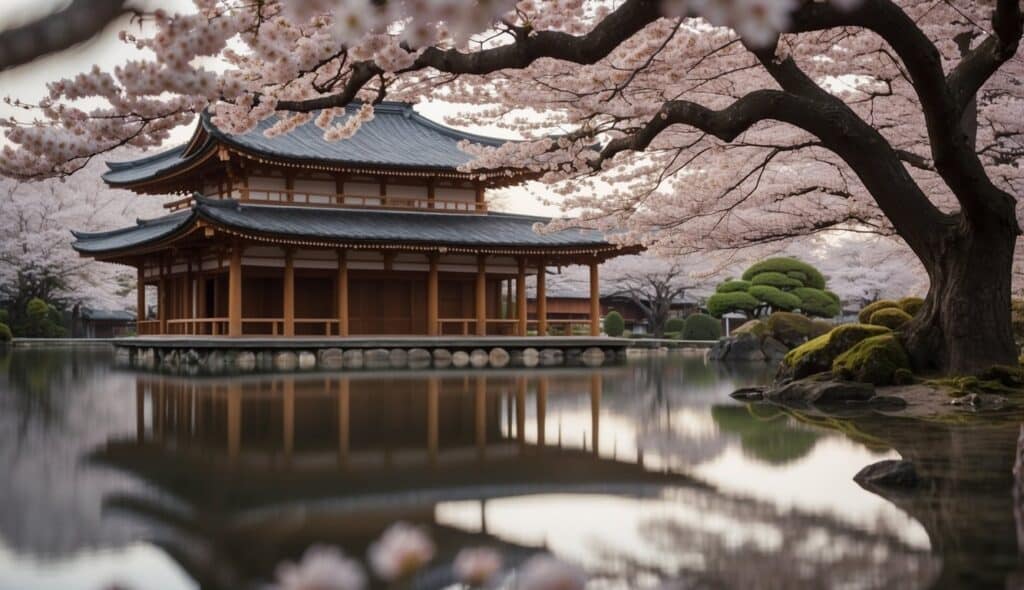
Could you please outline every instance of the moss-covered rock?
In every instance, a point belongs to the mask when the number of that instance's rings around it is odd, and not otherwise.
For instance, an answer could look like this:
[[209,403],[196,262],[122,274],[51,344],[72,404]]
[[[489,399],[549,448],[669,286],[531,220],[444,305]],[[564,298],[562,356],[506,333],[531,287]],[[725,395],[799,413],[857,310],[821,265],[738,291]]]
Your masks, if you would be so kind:
[[903,311],[912,316],[916,315],[924,305],[924,298],[910,296],[912,297],[905,297],[898,300],[898,305]]
[[863,324],[869,324],[871,319],[871,314],[881,309],[885,309],[888,307],[899,307],[899,303],[890,299],[879,299],[878,301],[865,305],[857,314],[857,321]]
[[732,334],[751,334],[760,338],[768,334],[768,330],[766,322],[755,319],[746,322],[740,326],[732,330]]
[[892,332],[886,327],[863,324],[844,324],[795,348],[786,355],[780,368],[780,377],[788,377],[798,379],[814,374],[831,370],[834,359],[861,341],[870,337],[887,334]]
[[815,338],[827,333],[836,327],[832,322],[819,319],[812,319],[812,329],[811,338]]
[[879,300],[868,305],[861,309],[858,315],[858,321],[862,324],[868,324],[872,315],[879,310],[887,308],[899,308],[898,302],[893,300]]
[[888,333],[865,338],[835,358],[832,368],[833,374],[845,379],[878,385],[888,385],[896,382],[896,372],[902,370],[909,370],[909,358],[895,334]]
[[801,314],[786,312],[777,312],[770,315],[765,323],[769,334],[790,348],[798,346],[814,337],[815,327],[811,319]]
[[869,323],[873,325],[884,326],[890,329],[895,330],[912,320],[912,316],[898,307],[896,308],[884,308],[874,312],[870,317]]

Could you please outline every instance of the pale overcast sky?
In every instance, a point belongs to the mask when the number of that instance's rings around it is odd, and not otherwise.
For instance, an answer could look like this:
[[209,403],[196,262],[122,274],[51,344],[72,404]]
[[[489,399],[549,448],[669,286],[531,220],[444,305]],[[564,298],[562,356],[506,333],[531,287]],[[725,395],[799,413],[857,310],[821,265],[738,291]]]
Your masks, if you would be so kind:
[[[95,64],[107,70],[128,59],[143,57],[147,52],[142,52],[118,40],[117,33],[122,29],[139,26],[125,18],[112,24],[99,36],[88,42],[57,54],[48,56],[21,67],[0,72],[0,95],[20,99],[27,102],[37,101],[46,94],[46,83],[56,79],[73,76],[90,68]],[[558,207],[546,206],[541,202],[544,195],[553,197],[535,182],[526,186],[496,191],[494,195],[504,209],[515,212],[544,215],[559,215]],[[67,0],[0,0],[0,29],[7,29],[67,5]],[[133,0],[133,6],[148,9],[162,7],[170,12],[186,12],[194,10],[191,0]],[[450,107],[443,104],[425,104],[416,107],[427,116],[440,122]],[[32,115],[0,102],[0,117],[14,116],[23,119]],[[167,148],[187,140],[191,133],[191,128],[180,128],[173,133]],[[481,128],[467,128],[473,132],[492,135],[507,136],[504,130]]]

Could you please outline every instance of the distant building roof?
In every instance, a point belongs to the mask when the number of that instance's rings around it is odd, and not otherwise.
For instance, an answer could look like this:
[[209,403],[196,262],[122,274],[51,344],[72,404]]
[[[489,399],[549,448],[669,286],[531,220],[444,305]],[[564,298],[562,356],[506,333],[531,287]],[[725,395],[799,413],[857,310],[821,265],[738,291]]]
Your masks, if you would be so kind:
[[[111,186],[123,186],[154,181],[165,175],[188,169],[195,163],[209,157],[218,143],[257,159],[286,160],[290,162],[336,166],[340,168],[362,167],[429,170],[453,172],[474,158],[459,147],[461,141],[488,146],[501,146],[505,140],[468,133],[441,125],[417,113],[409,103],[384,102],[374,106],[374,119],[364,123],[352,137],[331,143],[324,139],[324,132],[312,120],[286,133],[269,138],[264,133],[279,120],[276,115],[262,121],[248,133],[235,135],[224,132],[215,126],[209,113],[203,112],[195,134],[189,143],[140,159],[122,162],[108,162],[109,171],[102,178]],[[336,120],[337,125],[354,114],[361,104],[347,106],[344,115]]]
[[199,220],[256,241],[264,238],[279,242],[291,239],[298,242],[323,241],[324,245],[343,244],[370,245],[386,243],[496,251],[531,248],[540,252],[579,249],[590,251],[617,251],[618,247],[608,243],[600,232],[574,229],[540,234],[533,229],[536,224],[546,222],[547,218],[503,213],[470,214],[241,204],[233,200],[217,200],[197,197],[191,209],[152,220],[139,220],[135,226],[105,232],[91,233],[75,232],[74,248],[84,254],[100,255],[136,248],[172,239],[189,231]]
[[109,310],[101,309],[83,308],[80,314],[83,319],[95,321],[134,321],[136,317],[135,313],[123,310]]

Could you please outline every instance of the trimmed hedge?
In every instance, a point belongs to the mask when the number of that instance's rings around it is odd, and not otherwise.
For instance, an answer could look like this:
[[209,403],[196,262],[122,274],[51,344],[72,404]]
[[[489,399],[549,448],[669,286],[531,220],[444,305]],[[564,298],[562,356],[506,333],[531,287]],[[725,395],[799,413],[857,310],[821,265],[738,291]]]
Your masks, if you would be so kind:
[[672,317],[667,320],[665,324],[664,330],[666,333],[671,332],[678,333],[682,332],[684,325],[684,319],[677,317]]
[[682,339],[687,340],[718,340],[721,336],[721,324],[718,320],[706,314],[700,313],[695,313],[686,318],[682,332]]
[[[804,285],[818,289],[825,289],[825,278],[816,268],[795,258],[783,257],[776,257],[767,259],[754,264],[745,271],[741,277],[745,280],[752,280],[756,275],[767,272],[776,272],[784,274],[791,272],[798,272],[803,274],[806,278]],[[788,276],[795,278],[792,274]]]
[[0,342],[9,342],[13,339],[13,335],[11,330],[6,323],[0,323]]
[[800,303],[799,308],[805,315],[828,318],[838,315],[840,311],[840,305],[838,301],[829,296],[827,291],[811,287],[801,287],[793,290],[792,293],[800,299]]
[[720,293],[719,292],[710,296],[707,301],[707,306],[711,315],[715,317],[720,317],[724,314],[733,311],[751,312],[762,304],[760,301],[749,293],[740,291]]
[[745,292],[750,288],[751,284],[749,281],[741,280],[734,280],[730,279],[718,285],[716,292],[720,293],[739,292],[737,291]]
[[607,335],[613,337],[618,337],[622,335],[625,329],[625,325],[623,317],[616,311],[611,311],[604,317],[604,330]]
[[791,293],[783,291],[776,287],[767,285],[754,285],[750,288],[749,293],[756,298],[768,304],[774,309],[785,311],[790,311],[801,306],[801,299],[797,296]]

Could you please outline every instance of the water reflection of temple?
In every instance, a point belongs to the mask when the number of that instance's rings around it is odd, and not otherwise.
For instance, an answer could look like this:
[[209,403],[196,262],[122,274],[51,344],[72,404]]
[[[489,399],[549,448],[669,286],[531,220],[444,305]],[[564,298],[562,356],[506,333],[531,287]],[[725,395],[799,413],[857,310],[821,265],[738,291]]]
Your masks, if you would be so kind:
[[[136,388],[137,420],[135,437],[111,441],[92,458],[140,477],[162,493],[108,498],[107,505],[153,522],[166,536],[158,542],[205,587],[233,587],[252,575],[269,576],[274,564],[315,542],[337,544],[359,556],[371,540],[397,519],[429,526],[443,557],[468,544],[491,543],[516,556],[541,549],[504,542],[488,534],[484,505],[490,499],[542,493],[607,494],[652,497],[666,487],[694,484],[688,476],[645,469],[642,455],[612,458],[598,454],[603,380],[599,372],[559,377],[556,393],[550,377],[502,374],[453,376],[438,374],[423,379],[337,376],[303,378],[292,376],[258,380],[182,380],[140,376]],[[548,432],[547,408],[550,396],[568,392],[590,396],[591,423],[582,444],[565,444],[560,427]],[[453,501],[479,501],[481,518],[478,530],[466,531],[436,522],[435,505]],[[533,422],[527,437],[527,417]]]

